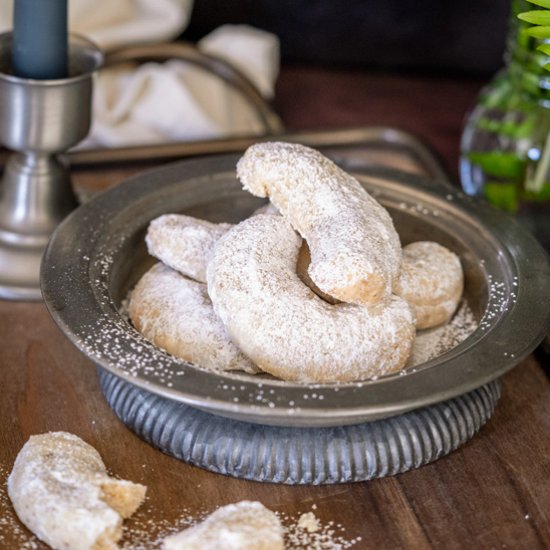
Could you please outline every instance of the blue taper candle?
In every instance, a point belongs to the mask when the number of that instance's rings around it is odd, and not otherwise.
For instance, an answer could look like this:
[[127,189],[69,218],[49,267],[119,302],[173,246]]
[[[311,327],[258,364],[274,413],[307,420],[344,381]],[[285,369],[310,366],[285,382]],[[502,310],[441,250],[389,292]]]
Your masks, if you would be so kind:
[[15,75],[23,78],[40,79],[56,79],[68,77],[68,39],[67,16],[67,0],[14,0],[14,17],[12,51],[12,59],[13,71]]

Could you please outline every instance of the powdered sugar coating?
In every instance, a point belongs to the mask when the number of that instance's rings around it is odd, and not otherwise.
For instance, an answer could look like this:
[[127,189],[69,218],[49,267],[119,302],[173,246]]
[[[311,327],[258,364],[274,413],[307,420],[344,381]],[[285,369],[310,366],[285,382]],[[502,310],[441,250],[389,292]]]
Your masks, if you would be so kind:
[[[206,268],[210,254],[217,240],[231,228],[234,224],[222,223],[216,224],[186,215],[171,214],[158,217],[150,223],[146,237],[149,253],[180,273],[197,281],[206,283]],[[338,301],[320,291],[311,280],[307,270],[310,264],[310,253],[306,243],[304,242],[298,261],[297,267],[298,275],[317,294],[330,303],[334,303]],[[278,211],[270,202],[252,212],[251,217],[262,214],[279,215]]]
[[141,503],[145,495],[145,486],[110,477],[100,456],[95,449],[76,436],[65,432],[54,432],[32,436],[20,451],[8,480],[8,491],[18,517],[39,538],[55,549],[70,550],[98,550],[117,549],[116,543],[122,535],[122,518],[130,516]]
[[280,215],[280,213],[276,207],[271,202],[267,202],[267,203],[260,207],[255,210],[254,211],[251,216],[260,215],[260,214],[273,215]]
[[168,266],[184,275],[202,283],[206,283],[206,260],[216,241],[230,228],[232,224],[220,223],[213,223],[189,216],[178,214],[167,214],[150,221],[145,240],[147,245],[148,252]]
[[415,315],[418,329],[430,328],[439,325],[448,321],[457,309],[463,290],[464,281],[463,272],[460,260],[457,255],[441,245],[430,241],[420,241],[406,245],[403,249],[403,260],[400,276],[395,288],[395,293],[408,301]]
[[[180,214],[165,214],[151,221],[148,228],[145,239],[149,254],[153,256],[169,267],[196,281],[206,283],[206,267],[209,256],[217,240],[231,228],[233,224],[225,223],[213,223],[202,219]],[[278,211],[271,203],[267,203],[253,212],[252,215],[265,214],[279,215]]]
[[215,511],[202,522],[177,534],[167,537],[163,543],[163,550],[284,550],[284,533],[283,528],[278,517],[259,502],[242,501],[237,503],[224,506]]
[[418,331],[415,338],[412,351],[407,363],[407,367],[414,367],[438,357],[460,344],[476,330],[479,324],[467,302],[463,301],[456,312],[448,323],[432,328]]
[[238,162],[237,174],[244,188],[256,196],[269,197],[275,206],[308,243],[311,253],[310,277],[320,290],[344,302],[368,304],[389,299],[400,269],[401,251],[400,240],[387,211],[365,191],[359,182],[317,151],[302,145],[279,142],[268,142],[252,145]]
[[344,303],[332,305],[322,300],[301,281],[296,273],[296,265],[301,239],[282,216],[259,215],[244,221],[227,232],[216,244],[207,269],[208,290],[216,312],[225,324],[232,338],[247,355],[263,370],[285,380],[305,382],[339,382],[365,379],[396,371],[402,368],[410,352],[415,331],[413,317],[408,305],[403,299],[393,296],[386,304],[370,307]]
[[130,318],[136,329],[151,342],[179,358],[213,371],[238,370],[254,373],[258,371],[254,364],[240,351],[230,339],[224,326],[214,312],[205,284],[185,278],[180,273],[158,262],[139,281],[130,297],[128,311]]

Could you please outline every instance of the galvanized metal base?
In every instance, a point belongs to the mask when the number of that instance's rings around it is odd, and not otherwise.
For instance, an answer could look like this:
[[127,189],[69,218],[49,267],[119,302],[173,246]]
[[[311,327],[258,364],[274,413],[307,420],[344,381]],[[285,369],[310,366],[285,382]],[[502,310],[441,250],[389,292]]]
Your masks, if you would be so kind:
[[496,380],[460,397],[394,417],[356,425],[324,428],[293,428],[252,424],[213,415],[143,390],[98,367],[99,380],[106,399],[119,418],[139,436],[164,452],[181,460],[213,472],[254,481],[293,484],[331,484],[362,481],[393,475],[417,468],[445,456],[472,438],[489,419],[500,396],[500,382]]

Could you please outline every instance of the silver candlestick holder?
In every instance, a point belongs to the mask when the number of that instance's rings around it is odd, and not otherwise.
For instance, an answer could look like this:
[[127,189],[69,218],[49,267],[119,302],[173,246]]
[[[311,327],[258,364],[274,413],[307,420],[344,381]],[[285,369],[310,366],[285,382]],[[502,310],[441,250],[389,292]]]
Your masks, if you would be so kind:
[[95,45],[80,37],[71,36],[69,40],[69,77],[60,79],[36,80],[14,76],[11,69],[12,33],[0,34],[0,143],[13,151],[5,166],[0,192],[0,298],[32,300],[41,300],[39,277],[41,259],[50,236],[61,220],[78,205],[72,188],[69,167],[60,154],[81,141],[88,133],[91,122],[92,75],[102,63],[103,55]]

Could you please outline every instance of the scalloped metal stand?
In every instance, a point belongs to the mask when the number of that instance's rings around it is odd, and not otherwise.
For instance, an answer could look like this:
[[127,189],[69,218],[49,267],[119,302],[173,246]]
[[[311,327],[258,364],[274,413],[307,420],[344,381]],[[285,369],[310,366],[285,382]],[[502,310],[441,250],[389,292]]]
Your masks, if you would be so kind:
[[490,418],[500,396],[500,382],[496,380],[460,397],[383,420],[348,426],[321,428],[299,428],[268,426],[242,422],[210,414],[140,389],[98,367],[99,379],[104,395],[118,417],[140,437],[171,456],[213,472],[254,481],[293,484],[332,484],[362,481],[393,475],[417,468],[445,456],[471,439]]

